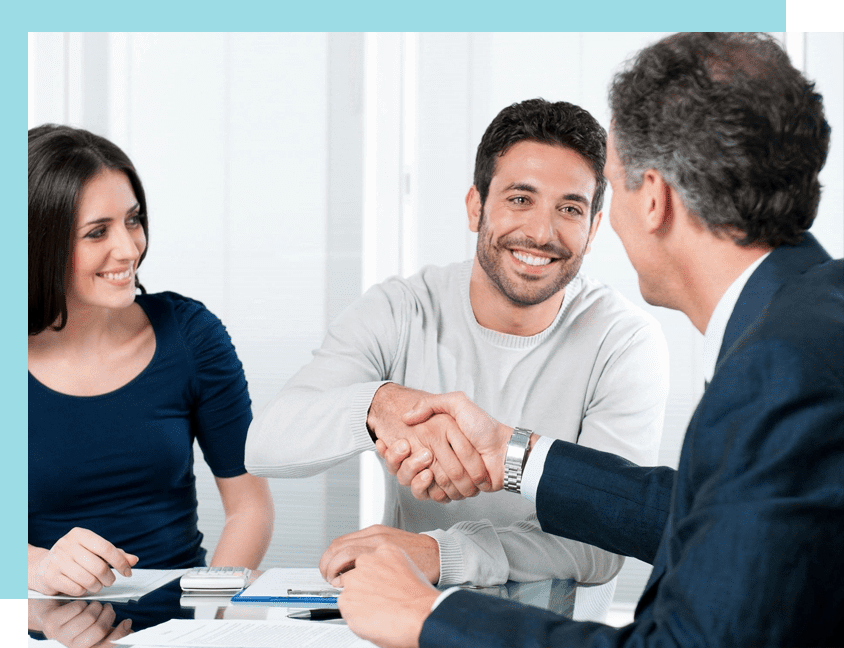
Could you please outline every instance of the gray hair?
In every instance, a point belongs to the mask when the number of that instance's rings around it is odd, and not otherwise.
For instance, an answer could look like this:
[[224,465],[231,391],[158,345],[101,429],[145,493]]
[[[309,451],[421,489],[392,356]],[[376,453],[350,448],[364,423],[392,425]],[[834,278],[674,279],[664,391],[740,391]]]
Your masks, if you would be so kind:
[[726,232],[740,245],[760,243],[772,246],[798,243],[815,218],[822,189],[817,177],[825,162],[829,146],[830,128],[824,117],[822,97],[789,60],[780,45],[768,35],[751,33],[684,33],[672,35],[641,51],[614,79],[609,93],[615,145],[625,170],[628,189],[639,188],[645,171],[655,168],[678,193],[686,208],[713,232]]

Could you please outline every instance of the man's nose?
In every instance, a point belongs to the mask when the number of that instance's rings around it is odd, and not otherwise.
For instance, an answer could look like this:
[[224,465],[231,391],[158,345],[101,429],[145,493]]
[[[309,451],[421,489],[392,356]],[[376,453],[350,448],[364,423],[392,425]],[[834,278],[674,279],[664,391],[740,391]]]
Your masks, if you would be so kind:
[[527,214],[525,221],[520,229],[529,238],[538,245],[544,245],[556,238],[554,225],[556,217],[556,212],[555,208],[547,206],[540,206]]

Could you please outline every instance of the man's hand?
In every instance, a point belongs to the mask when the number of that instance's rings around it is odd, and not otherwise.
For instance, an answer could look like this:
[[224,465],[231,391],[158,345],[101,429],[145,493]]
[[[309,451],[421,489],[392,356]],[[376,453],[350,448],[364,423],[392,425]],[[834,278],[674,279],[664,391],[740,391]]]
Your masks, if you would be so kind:
[[[396,476],[400,485],[410,487],[412,494],[418,500],[435,499],[434,494],[438,487],[431,469],[432,457],[429,451],[419,451],[412,454],[408,442],[400,440],[389,446],[379,439],[376,443],[376,450],[384,460],[387,471]],[[488,491],[490,487],[489,481],[485,481],[479,490]]]
[[425,488],[426,496],[442,503],[476,495],[479,491],[478,485],[488,483],[485,463],[462,433],[451,417],[444,414],[432,413],[410,426],[401,418],[407,411],[430,394],[391,383],[386,383],[375,392],[367,418],[367,426],[378,440],[389,447],[401,439],[408,442],[408,451],[430,459],[428,467],[434,485]]
[[[452,417],[465,437],[484,461],[489,482],[474,482],[480,491],[495,492],[503,487],[503,470],[507,444],[514,429],[501,424],[470,400],[461,391],[447,394],[422,396],[402,418],[407,425],[416,426],[433,416],[446,414]],[[430,460],[422,453],[396,442],[377,444],[377,449],[384,459],[389,472],[396,475],[400,484],[409,486],[417,499],[426,499],[428,490],[437,477],[428,466]],[[463,460],[462,448],[454,447],[458,459]]]
[[319,569],[325,579],[335,586],[339,583],[341,574],[357,567],[357,561],[361,556],[374,552],[377,548],[387,544],[392,544],[404,550],[430,583],[437,583],[440,575],[440,559],[438,542],[429,536],[380,525],[374,525],[365,529],[339,537],[330,544],[320,560]]
[[360,556],[354,569],[341,575],[342,594],[338,597],[338,606],[343,617],[355,634],[384,648],[417,648],[422,626],[439,594],[402,550],[392,544],[384,544],[371,553]]
[[111,566],[125,576],[131,576],[131,567],[138,563],[138,557],[125,552],[90,530],[76,527],[57,541],[50,550],[29,546],[29,588],[47,595],[63,594],[80,597],[88,592],[96,592],[114,583],[115,577],[111,570]]

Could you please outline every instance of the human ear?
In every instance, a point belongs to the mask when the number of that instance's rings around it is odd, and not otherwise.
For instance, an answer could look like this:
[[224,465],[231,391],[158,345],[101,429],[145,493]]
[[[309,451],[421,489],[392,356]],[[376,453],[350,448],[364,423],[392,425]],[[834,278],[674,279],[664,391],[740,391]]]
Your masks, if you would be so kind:
[[465,201],[470,231],[477,233],[479,229],[482,207],[479,193],[474,184],[469,190],[466,196]]
[[653,233],[669,225],[672,218],[672,211],[671,188],[658,171],[651,169],[644,173],[642,187],[642,198],[645,202],[645,225],[648,232]]

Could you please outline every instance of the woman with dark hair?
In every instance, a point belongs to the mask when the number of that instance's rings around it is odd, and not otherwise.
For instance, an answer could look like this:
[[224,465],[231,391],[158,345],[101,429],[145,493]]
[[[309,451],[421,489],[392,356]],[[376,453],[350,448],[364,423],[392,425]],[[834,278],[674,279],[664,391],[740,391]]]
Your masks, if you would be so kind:
[[129,158],[110,141],[80,129],[48,125],[29,130],[29,588],[48,594],[80,595],[114,583],[111,567],[127,575],[133,565],[148,568],[181,568],[206,564],[197,523],[197,504],[193,466],[193,439],[197,439],[219,489],[227,520],[210,564],[257,567],[270,541],[273,520],[272,503],[266,481],[245,472],[242,452],[252,413],[243,371],[225,327],[200,302],[172,293],[146,294],[136,275],[146,253],[149,227],[143,186]]

